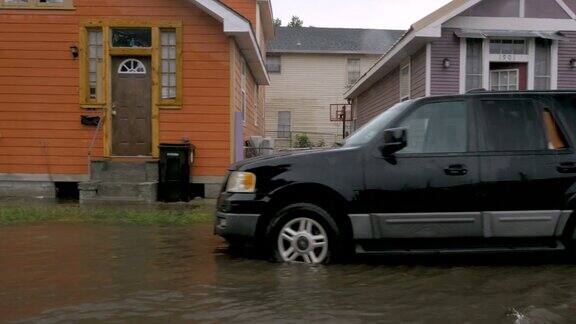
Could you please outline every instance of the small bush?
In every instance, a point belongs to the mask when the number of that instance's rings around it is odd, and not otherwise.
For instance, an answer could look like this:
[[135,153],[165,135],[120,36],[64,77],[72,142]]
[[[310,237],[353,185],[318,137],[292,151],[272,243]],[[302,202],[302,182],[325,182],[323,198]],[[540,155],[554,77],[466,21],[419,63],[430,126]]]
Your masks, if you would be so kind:
[[298,148],[312,148],[313,145],[308,135],[306,134],[299,134],[297,135],[296,136],[296,140],[295,147]]

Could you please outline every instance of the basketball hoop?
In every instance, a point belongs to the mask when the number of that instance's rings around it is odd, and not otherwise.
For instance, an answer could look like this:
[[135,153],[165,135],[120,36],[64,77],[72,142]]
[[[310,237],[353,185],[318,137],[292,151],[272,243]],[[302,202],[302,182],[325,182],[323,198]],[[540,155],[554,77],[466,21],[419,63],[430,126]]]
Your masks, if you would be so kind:
[[330,107],[330,121],[334,122],[353,121],[352,110],[352,106],[347,104],[331,104]]

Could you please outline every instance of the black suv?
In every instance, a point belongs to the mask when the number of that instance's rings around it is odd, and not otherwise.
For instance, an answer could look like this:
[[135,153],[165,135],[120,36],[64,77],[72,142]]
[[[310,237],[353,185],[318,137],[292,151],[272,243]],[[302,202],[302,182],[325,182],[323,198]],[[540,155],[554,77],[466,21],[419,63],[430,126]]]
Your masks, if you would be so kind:
[[244,161],[232,166],[218,201],[215,232],[233,243],[245,243],[248,239],[265,248],[278,260],[325,264],[332,258],[347,252],[366,253],[433,253],[559,250],[572,248],[576,218],[574,212],[576,185],[576,92],[539,92],[476,93],[459,96],[431,97],[402,102],[384,112],[347,139],[340,148],[284,154]]

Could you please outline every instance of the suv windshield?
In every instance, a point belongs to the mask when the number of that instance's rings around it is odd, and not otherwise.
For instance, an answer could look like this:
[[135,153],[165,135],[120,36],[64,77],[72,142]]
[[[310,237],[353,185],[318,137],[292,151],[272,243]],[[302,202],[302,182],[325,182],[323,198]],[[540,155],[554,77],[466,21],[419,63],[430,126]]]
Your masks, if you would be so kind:
[[373,138],[387,127],[388,127],[389,123],[402,113],[413,101],[406,101],[397,104],[392,107],[388,109],[383,113],[378,116],[362,127],[356,132],[345,140],[343,147],[351,147],[363,145],[371,141]]

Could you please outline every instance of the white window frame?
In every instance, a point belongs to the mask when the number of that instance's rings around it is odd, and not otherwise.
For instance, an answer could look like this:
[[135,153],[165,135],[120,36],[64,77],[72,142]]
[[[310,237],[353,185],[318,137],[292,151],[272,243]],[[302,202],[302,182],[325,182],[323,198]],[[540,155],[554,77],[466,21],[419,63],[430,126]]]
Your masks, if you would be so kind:
[[[353,85],[361,78],[362,74],[362,65],[361,67],[362,62],[360,58],[357,58],[351,57],[346,59],[346,82],[349,87]],[[351,71],[350,70],[351,64],[349,64],[353,61],[358,62],[358,77],[357,79],[353,81],[351,80],[350,75]]]
[[558,41],[552,40],[550,42],[550,60],[549,64],[550,72],[548,75],[537,75],[536,70],[536,40],[533,41],[534,45],[534,83],[533,90],[544,90],[542,89],[536,89],[536,79],[544,77],[548,79],[548,90],[557,90],[557,74],[558,68],[557,64],[558,60]]
[[[402,65],[401,66],[399,72],[399,92],[400,102],[402,102],[410,99],[411,95],[411,60],[406,63]],[[408,87],[407,89],[403,89],[402,71],[404,70],[406,69],[408,70],[407,77],[408,78],[407,83]],[[407,94],[403,96],[403,90],[407,90]]]
[[[526,54],[503,53],[493,53],[489,52],[490,55],[494,55],[495,57],[506,56],[521,56],[528,55],[529,51],[529,39],[525,38],[515,37],[489,37],[491,38],[488,38],[489,47],[493,40],[494,41],[523,41],[526,50]],[[506,60],[506,57],[502,59]]]
[[[460,78],[459,86],[460,90],[460,94],[465,94],[467,91],[467,81],[468,73],[467,69],[468,41],[467,43],[468,38],[461,38],[460,41],[460,74],[459,78]],[[485,71],[486,57],[485,59],[486,51],[486,43],[484,39],[482,42],[482,61],[483,67],[481,78],[482,76],[482,83],[481,87],[486,89],[485,82]]]
[[[518,69],[498,69],[496,70],[491,70],[490,73],[490,91],[517,91],[519,90],[520,82],[520,70]],[[515,71],[516,75],[516,83],[515,85],[516,89],[511,90],[507,89],[505,90],[499,90],[501,89],[496,90],[492,90],[492,85],[493,87],[492,80],[492,74],[495,73],[501,74],[506,73],[508,74],[508,83],[506,86],[509,88],[511,84],[510,83],[510,73]]]
[[[292,115],[291,111],[287,110],[277,111],[277,130],[276,137],[279,139],[290,139],[292,135]],[[283,113],[287,113],[289,118],[288,119],[288,125],[280,125],[280,120],[281,122],[280,115]],[[283,130],[282,131],[280,130],[280,126],[288,126],[288,130],[287,131]],[[281,132],[282,132],[282,134],[286,133],[289,135],[280,137]]]
[[[103,77],[104,71],[104,50],[105,46],[104,41],[104,33],[103,28],[99,27],[88,28],[83,31],[85,33],[87,46],[86,55],[86,61],[82,63],[86,65],[86,91],[85,98],[81,98],[82,102],[93,104],[99,104],[105,101],[103,92],[105,81]],[[95,70],[90,69],[91,64],[94,66]],[[94,34],[94,38],[90,37]],[[91,82],[92,76],[94,80]],[[91,93],[93,89],[95,93]]]
[[[160,68],[159,66],[160,74],[160,100],[169,102],[178,100],[180,90],[178,86],[179,80],[178,80],[180,72],[179,69],[179,49],[178,51],[179,41],[178,32],[176,28],[162,28],[160,31]],[[166,66],[170,67],[173,65],[174,69],[167,71],[163,68]],[[170,83],[172,78],[174,79],[174,84]],[[174,92],[173,96],[171,93],[172,89]],[[170,57],[172,53],[175,57]]]
[[[281,74],[282,72],[282,56],[280,55],[267,55],[266,58],[266,69],[268,73],[276,73]],[[268,60],[268,59],[272,57],[278,59],[278,68],[277,70],[273,70],[269,69]]]
[[[119,65],[117,72],[119,74],[147,74],[147,70],[145,65],[143,64],[141,60],[134,58],[130,58],[125,60]],[[130,63],[131,67],[127,65]]]

